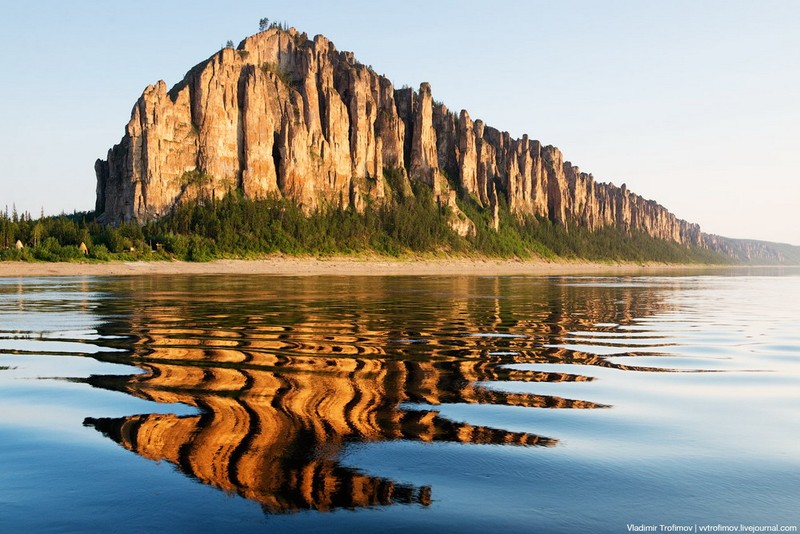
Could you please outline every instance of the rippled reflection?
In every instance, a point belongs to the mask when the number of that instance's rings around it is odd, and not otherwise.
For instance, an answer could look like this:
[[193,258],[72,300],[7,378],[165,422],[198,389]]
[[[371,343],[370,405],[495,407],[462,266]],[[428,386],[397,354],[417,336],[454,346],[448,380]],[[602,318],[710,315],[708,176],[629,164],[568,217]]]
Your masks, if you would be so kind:
[[[0,420],[3,524],[13,530],[62,530],[85,524],[92,530],[128,517],[137,530],[203,528],[220,531],[277,528],[360,530],[380,524],[390,530],[443,527],[476,530],[597,531],[630,515],[631,521],[695,521],[740,516],[759,524],[793,521],[798,495],[797,424],[800,340],[794,319],[800,315],[800,277],[771,276],[525,277],[164,277],[0,280]],[[359,514],[286,513],[361,508]]]
[[430,504],[433,489],[377,477],[339,464],[347,444],[402,440],[519,446],[556,446],[558,438],[475,425],[443,418],[431,406],[453,403],[487,404],[536,408],[593,409],[607,406],[576,398],[496,390],[481,383],[550,382],[579,383],[593,380],[592,376],[504,367],[512,363],[548,362],[619,367],[598,356],[559,345],[572,331],[589,329],[603,321],[632,319],[638,306],[658,310],[655,299],[634,299],[630,287],[604,288],[539,283],[531,279],[470,278],[428,279],[421,288],[412,278],[256,278],[223,280],[199,277],[182,280],[136,279],[115,282],[114,299],[103,300],[97,311],[105,320],[100,332],[111,347],[132,348],[131,355],[102,355],[105,361],[132,362],[146,372],[130,377],[92,376],[88,383],[163,403],[183,403],[198,408],[198,415],[147,414],[121,418],[87,418],[85,422],[128,449],[154,461],[166,460],[199,481],[258,502],[267,512],[280,513],[307,509],[324,510],[404,503]]

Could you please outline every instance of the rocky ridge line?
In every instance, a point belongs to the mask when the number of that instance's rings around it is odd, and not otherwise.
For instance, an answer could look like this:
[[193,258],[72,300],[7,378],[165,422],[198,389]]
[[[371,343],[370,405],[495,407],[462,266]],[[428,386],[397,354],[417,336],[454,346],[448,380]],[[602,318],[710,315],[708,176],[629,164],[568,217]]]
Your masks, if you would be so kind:
[[471,118],[464,109],[457,115],[433,100],[430,86],[424,82],[416,92],[409,88],[395,89],[389,80],[356,61],[351,52],[339,52],[327,38],[319,35],[312,40],[295,30],[272,29],[244,39],[236,50],[227,47],[191,69],[169,92],[163,80],[147,88],[134,107],[123,139],[109,151],[107,159],[96,161],[97,187],[96,211],[104,223],[145,222],[161,217],[182,201],[202,195],[218,197],[237,187],[250,199],[276,194],[295,201],[308,210],[330,203],[363,209],[367,199],[379,202],[388,194],[383,169],[400,169],[406,181],[421,181],[431,186],[438,201],[453,207],[452,227],[463,236],[475,230],[472,222],[456,207],[456,188],[461,188],[480,205],[493,211],[496,226],[499,199],[503,198],[514,214],[542,216],[566,225],[577,224],[594,229],[612,225],[688,245],[703,245],[699,226],[679,219],[660,204],[630,192],[627,187],[599,182],[564,159],[560,150],[523,136],[520,140]]

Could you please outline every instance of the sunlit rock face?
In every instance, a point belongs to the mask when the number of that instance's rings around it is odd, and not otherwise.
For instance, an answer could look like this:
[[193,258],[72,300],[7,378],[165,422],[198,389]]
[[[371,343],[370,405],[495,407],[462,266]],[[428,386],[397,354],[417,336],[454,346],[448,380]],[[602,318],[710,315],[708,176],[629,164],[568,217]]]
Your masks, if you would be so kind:
[[237,189],[251,199],[274,194],[293,200],[308,210],[324,204],[364,208],[366,198],[379,202],[385,197],[384,169],[400,169],[411,179],[430,184],[439,203],[450,205],[454,214],[453,226],[462,236],[474,230],[451,200],[457,188],[472,196],[479,205],[495,209],[499,195],[516,215],[538,215],[560,223],[596,228],[611,226],[643,231],[652,236],[687,244],[702,244],[699,227],[679,219],[660,205],[612,184],[600,183],[565,160],[559,150],[523,136],[520,140],[471,118],[464,109],[457,115],[433,100],[430,84],[422,83],[418,91],[409,88],[395,89],[388,79],[356,61],[351,52],[340,52],[322,35],[311,39],[295,30],[272,29],[245,39],[236,50],[227,47],[190,70],[182,81],[168,91],[164,81],[147,87],[135,106],[121,142],[110,150],[106,160],[96,161],[97,189],[96,211],[105,222],[135,221],[142,223],[162,216],[182,201],[202,197],[215,198]]

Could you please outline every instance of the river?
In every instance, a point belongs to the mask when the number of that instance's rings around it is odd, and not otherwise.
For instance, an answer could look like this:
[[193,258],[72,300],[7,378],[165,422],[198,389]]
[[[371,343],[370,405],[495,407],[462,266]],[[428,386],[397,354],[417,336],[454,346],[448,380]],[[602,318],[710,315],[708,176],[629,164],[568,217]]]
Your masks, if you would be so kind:
[[800,272],[774,270],[655,276],[508,276],[173,276],[0,278],[0,527],[6,531],[386,531],[623,532],[649,525],[800,525]]

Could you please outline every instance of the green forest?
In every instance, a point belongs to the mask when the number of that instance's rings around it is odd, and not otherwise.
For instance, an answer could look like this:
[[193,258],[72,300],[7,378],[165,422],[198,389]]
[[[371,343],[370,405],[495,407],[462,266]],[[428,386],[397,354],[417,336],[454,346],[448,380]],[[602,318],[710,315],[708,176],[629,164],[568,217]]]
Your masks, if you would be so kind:
[[234,191],[220,199],[196,201],[178,206],[169,215],[143,226],[130,223],[113,226],[98,223],[93,211],[33,219],[27,214],[0,212],[0,260],[47,261],[171,260],[202,261],[225,258],[257,258],[272,254],[305,255],[343,255],[376,254],[394,257],[412,255],[450,256],[480,256],[527,259],[534,258],[603,261],[690,263],[725,263],[731,260],[713,252],[653,238],[641,232],[630,233],[611,227],[594,231],[575,225],[568,227],[537,217],[519,218],[501,204],[499,231],[491,228],[491,213],[463,194],[458,201],[459,208],[475,223],[475,234],[462,238],[448,226],[449,208],[438,205],[429,186],[413,183],[413,194],[403,194],[395,176],[387,172],[388,199],[378,205],[367,205],[361,214],[353,208],[327,206],[306,214],[296,203],[276,197],[259,200],[249,199]]

